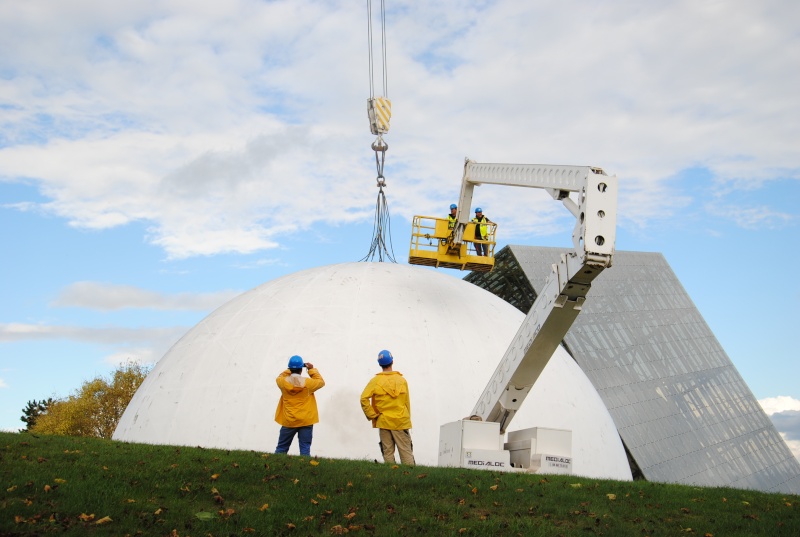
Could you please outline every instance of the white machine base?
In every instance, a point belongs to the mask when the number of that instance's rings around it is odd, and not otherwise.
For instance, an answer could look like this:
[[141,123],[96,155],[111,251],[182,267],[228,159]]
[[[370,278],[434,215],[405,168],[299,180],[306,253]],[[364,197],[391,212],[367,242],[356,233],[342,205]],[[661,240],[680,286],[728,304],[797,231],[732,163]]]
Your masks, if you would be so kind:
[[533,473],[572,474],[571,431],[558,429],[540,428],[533,428],[510,432],[508,436],[508,442],[504,442],[498,423],[467,420],[461,420],[440,426],[439,466],[459,467],[511,472],[518,471]]

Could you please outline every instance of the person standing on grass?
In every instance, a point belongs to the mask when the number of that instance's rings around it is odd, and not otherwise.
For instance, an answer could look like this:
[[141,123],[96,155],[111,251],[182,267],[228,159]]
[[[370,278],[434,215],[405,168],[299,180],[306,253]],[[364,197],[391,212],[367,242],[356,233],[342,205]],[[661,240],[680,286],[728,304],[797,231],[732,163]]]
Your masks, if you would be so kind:
[[[274,453],[287,453],[295,435],[298,436],[300,454],[309,457],[313,434],[313,425],[319,422],[317,405],[314,392],[323,387],[325,382],[320,374],[313,364],[306,362],[299,356],[295,355],[289,359],[288,368],[275,379],[281,393],[274,420],[281,425],[278,443]],[[304,367],[308,370],[309,377],[300,376]]]
[[379,428],[379,443],[385,463],[395,463],[395,446],[399,452],[401,464],[414,465],[413,446],[409,429],[412,427],[408,384],[399,371],[393,371],[393,355],[387,350],[382,350],[378,356],[378,363],[383,370],[371,379],[363,391],[360,400],[363,412],[367,418],[372,421],[373,428]]

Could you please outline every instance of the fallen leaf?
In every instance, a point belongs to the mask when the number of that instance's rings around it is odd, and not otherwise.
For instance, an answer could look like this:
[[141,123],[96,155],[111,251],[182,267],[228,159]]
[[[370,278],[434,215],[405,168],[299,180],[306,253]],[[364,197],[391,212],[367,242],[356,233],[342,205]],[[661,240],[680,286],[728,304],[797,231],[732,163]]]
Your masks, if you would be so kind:
[[319,464],[319,462],[315,460],[310,460],[310,465],[314,466],[318,466]]
[[126,502],[129,503],[136,503],[136,500],[134,499],[127,499]]
[[570,484],[571,487],[575,488],[579,488],[583,485],[580,483],[573,483],[575,484]]
[[340,535],[348,532],[348,530],[340,525],[336,525],[331,528],[330,532],[333,534]]
[[750,505],[749,502],[745,501],[740,502],[742,503],[742,505],[748,506]]
[[59,484],[63,484],[67,482],[65,479],[57,478],[55,478],[54,481]]
[[352,512],[347,514],[343,517],[349,520],[356,516],[356,513],[354,512]]
[[475,487],[471,490],[472,493],[476,495],[478,493],[478,489],[479,488]]
[[210,479],[213,481],[217,480],[220,475],[221,474],[214,474],[212,475],[211,475]]
[[312,498],[311,497],[310,502],[314,505],[318,505],[319,503],[318,501]]
[[490,486],[489,488],[494,491],[497,490],[498,486],[498,485],[495,484],[495,485]]
[[304,521],[310,521],[314,519],[314,516],[312,515],[308,516],[307,515],[304,519]]
[[243,532],[248,533],[255,533],[256,530],[254,528],[250,527],[246,527],[242,529]]
[[160,515],[163,511],[163,509],[162,508],[158,508],[154,513],[156,515]]
[[417,477],[418,479],[422,479],[427,477],[427,474],[421,474],[417,475]]
[[317,494],[317,497],[324,500],[327,499],[327,496],[321,494]]
[[206,512],[204,511],[195,514],[195,517],[201,520],[211,520],[214,518],[214,514],[210,512]]
[[219,490],[214,487],[211,487],[213,488],[209,491],[213,494],[219,494]]
[[8,488],[7,487],[7,492],[12,492],[16,490],[17,488],[17,486],[15,485]]
[[49,484],[46,484],[43,489],[44,489],[45,492],[49,492],[53,489],[52,488]]
[[299,479],[294,479],[293,482],[296,486],[297,483],[299,483]]
[[468,530],[468,529],[463,527],[458,530],[459,535],[460,534],[463,534],[467,532]]
[[108,516],[106,516],[96,521],[95,524],[98,525],[108,524],[108,523],[112,522],[112,519]]
[[[353,486],[352,482],[348,482],[346,486],[348,487],[352,487]],[[791,505],[790,503],[789,506]]]
[[391,467],[394,471],[394,469],[398,469],[399,467],[398,465],[394,465]]
[[288,529],[292,530],[296,528],[296,526],[292,523],[288,523],[287,526]]
[[265,503],[260,507],[260,511],[264,511],[268,509],[269,507],[270,506],[266,503]]
[[522,492],[525,490],[521,488],[518,488],[514,490],[517,492]]
[[606,495],[609,500],[614,500],[616,499],[616,495],[612,493],[610,493]]

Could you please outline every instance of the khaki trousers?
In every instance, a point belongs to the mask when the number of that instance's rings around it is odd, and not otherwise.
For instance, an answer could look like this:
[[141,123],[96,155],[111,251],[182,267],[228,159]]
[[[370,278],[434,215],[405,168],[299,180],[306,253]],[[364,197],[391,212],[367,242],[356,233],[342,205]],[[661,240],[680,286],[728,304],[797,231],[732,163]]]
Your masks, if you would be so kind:
[[380,445],[385,463],[395,463],[395,448],[396,446],[400,456],[401,464],[411,465],[415,465],[413,453],[413,445],[409,430],[397,430],[379,429]]

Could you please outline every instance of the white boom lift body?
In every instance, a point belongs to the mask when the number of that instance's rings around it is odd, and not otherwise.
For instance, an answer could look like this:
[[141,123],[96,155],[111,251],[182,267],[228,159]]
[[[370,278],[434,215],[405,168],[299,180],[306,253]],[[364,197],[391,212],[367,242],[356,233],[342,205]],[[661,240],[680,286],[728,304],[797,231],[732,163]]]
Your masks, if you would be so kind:
[[[439,465],[504,470],[542,471],[552,473],[571,473],[571,431],[535,428],[509,433],[508,442],[504,442],[505,433],[511,421],[581,310],[592,282],[604,269],[611,266],[615,245],[617,198],[617,178],[596,167],[477,163],[466,159],[453,242],[459,243],[469,218],[474,185],[491,184],[546,189],[555,200],[561,201],[576,218],[573,239],[574,251],[561,255],[558,263],[553,264],[551,273],[468,418],[442,426],[440,432]],[[571,192],[577,194],[577,200],[570,197]]]

